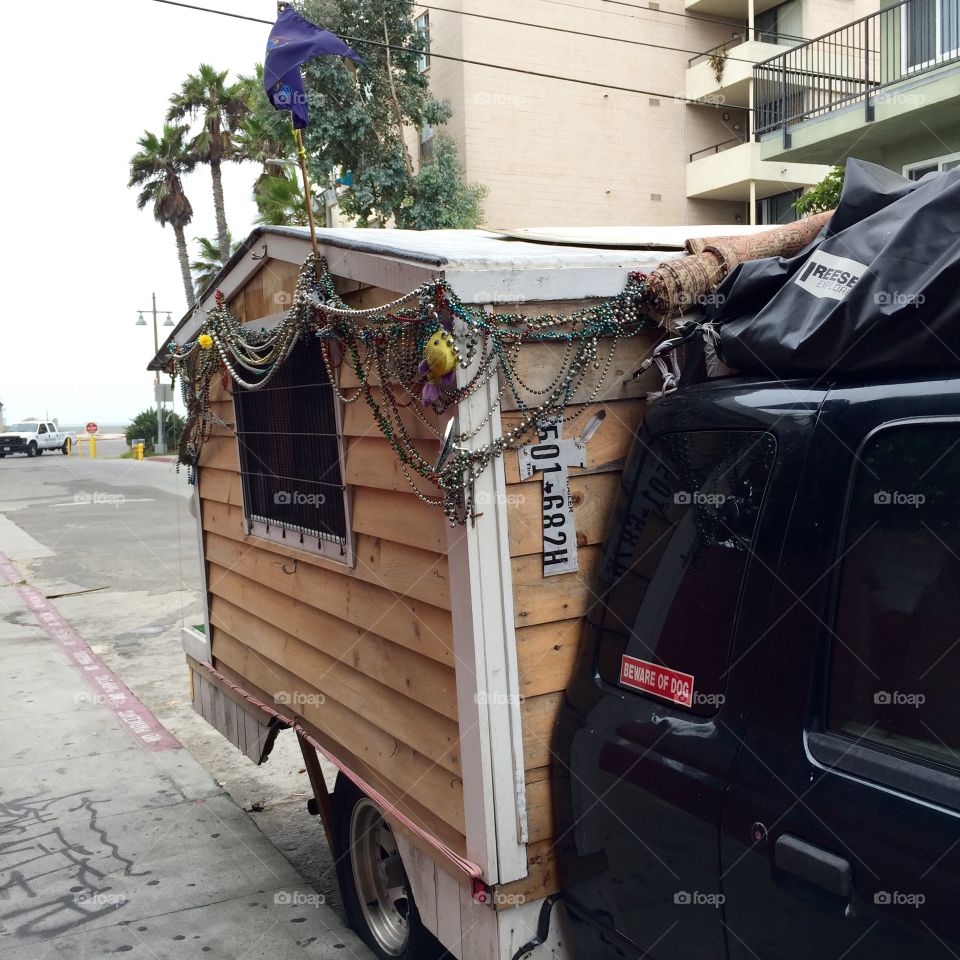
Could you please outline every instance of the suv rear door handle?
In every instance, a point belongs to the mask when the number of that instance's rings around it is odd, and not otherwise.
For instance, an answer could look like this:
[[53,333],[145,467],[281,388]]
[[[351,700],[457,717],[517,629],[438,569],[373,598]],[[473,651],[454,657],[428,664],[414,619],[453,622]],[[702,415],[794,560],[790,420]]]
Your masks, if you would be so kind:
[[850,896],[852,891],[852,870],[849,860],[788,834],[783,834],[775,842],[774,861],[777,868],[795,875],[831,893],[845,898]]

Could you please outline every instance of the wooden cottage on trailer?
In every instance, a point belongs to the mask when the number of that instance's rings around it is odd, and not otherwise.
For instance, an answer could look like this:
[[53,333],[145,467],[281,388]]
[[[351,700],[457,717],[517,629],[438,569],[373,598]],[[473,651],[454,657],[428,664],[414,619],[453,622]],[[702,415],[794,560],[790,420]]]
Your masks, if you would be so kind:
[[[179,353],[186,397],[199,416],[183,456],[195,458],[198,519],[206,594],[206,629],[185,631],[195,707],[258,763],[265,759],[276,732],[290,726],[300,736],[325,827],[355,888],[351,919],[382,956],[404,955],[424,927],[461,960],[509,960],[535,935],[542,902],[558,889],[551,796],[551,732],[570,670],[623,460],[643,415],[645,394],[662,386],[656,369],[633,378],[660,335],[649,329],[620,339],[603,326],[574,340],[557,335],[560,317],[618,297],[633,274],[682,255],[682,244],[697,228],[653,228],[631,238],[632,247],[609,247],[610,237],[588,230],[553,245],[476,231],[327,230],[319,232],[328,295],[318,297],[300,268],[312,253],[306,229],[266,227],[255,229],[154,360],[152,369],[169,369]],[[310,302],[318,327],[334,322],[354,332],[347,345],[314,335],[269,338],[287,322],[291,306]],[[531,320],[524,339],[491,340],[462,319],[522,313]],[[414,315],[436,321],[438,359],[426,352],[419,368]],[[328,757],[342,772],[331,803],[313,749]],[[377,323],[397,340],[389,364],[374,358]],[[565,956],[562,927],[554,923],[539,956]],[[555,402],[530,430],[530,412],[557,395]],[[459,489],[437,486],[449,482],[453,462],[466,479]],[[705,227],[703,237],[731,230]]]

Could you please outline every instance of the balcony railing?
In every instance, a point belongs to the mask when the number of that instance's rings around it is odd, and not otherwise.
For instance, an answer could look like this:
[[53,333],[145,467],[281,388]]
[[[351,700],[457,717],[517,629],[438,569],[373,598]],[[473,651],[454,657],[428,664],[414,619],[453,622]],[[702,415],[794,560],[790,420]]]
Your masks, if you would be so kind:
[[698,159],[719,153],[746,142],[743,138],[735,137],[693,152],[689,156],[689,161],[693,162]]
[[960,60],[960,0],[900,0],[900,2],[796,47],[755,66],[755,132],[759,134],[782,129],[789,144],[788,126],[862,101],[867,122],[873,119],[875,102],[886,87]]

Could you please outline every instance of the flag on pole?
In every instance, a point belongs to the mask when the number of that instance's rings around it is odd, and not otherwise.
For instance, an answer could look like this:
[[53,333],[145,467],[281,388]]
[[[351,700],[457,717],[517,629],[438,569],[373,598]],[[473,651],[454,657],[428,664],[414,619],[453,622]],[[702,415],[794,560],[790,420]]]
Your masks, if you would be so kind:
[[303,17],[290,5],[279,14],[268,39],[264,68],[264,88],[268,98],[277,110],[291,110],[293,126],[298,130],[307,127],[308,112],[300,65],[312,58],[322,56],[343,56],[365,67],[364,61],[350,47],[334,34],[318,27]]

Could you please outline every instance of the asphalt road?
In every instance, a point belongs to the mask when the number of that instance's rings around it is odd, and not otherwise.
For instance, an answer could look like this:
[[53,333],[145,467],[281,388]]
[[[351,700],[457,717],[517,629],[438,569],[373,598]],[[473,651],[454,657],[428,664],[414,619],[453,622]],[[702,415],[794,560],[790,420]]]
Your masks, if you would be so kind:
[[[293,734],[283,732],[268,763],[257,768],[191,709],[187,673],[180,641],[182,625],[202,622],[197,527],[191,508],[193,489],[173,463],[116,459],[126,448],[124,441],[100,441],[95,460],[49,452],[35,459],[21,456],[0,458],[0,550],[29,572],[28,581],[41,589],[101,657],[245,810],[299,872],[338,911],[340,907],[334,871],[319,821],[305,813],[310,788]],[[331,785],[333,768],[325,768]]]

